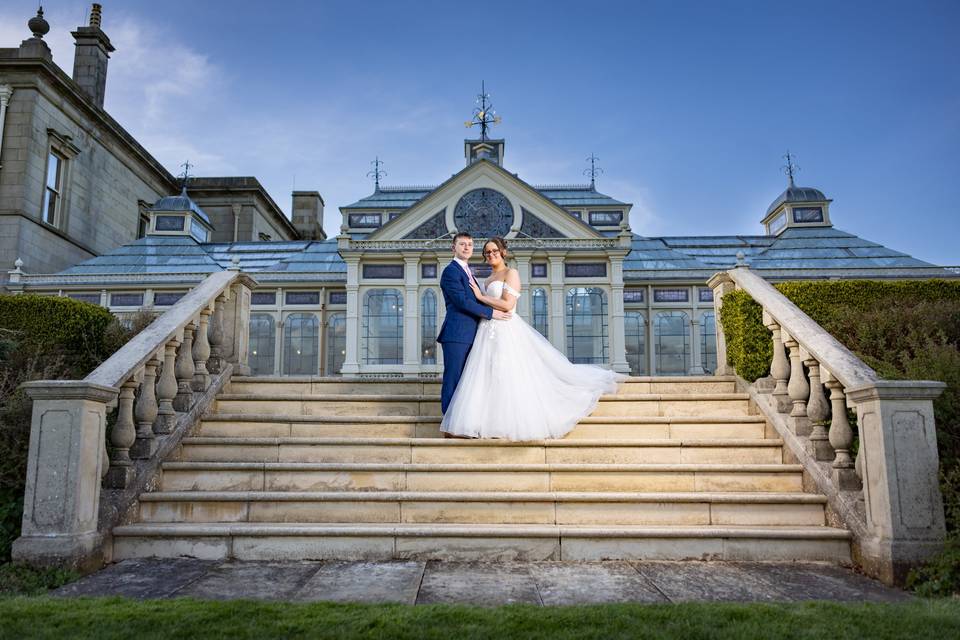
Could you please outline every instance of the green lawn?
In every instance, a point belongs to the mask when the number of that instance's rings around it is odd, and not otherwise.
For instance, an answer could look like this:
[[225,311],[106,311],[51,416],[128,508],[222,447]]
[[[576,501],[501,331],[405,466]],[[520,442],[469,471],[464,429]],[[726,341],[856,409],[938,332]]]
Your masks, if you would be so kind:
[[833,640],[844,638],[960,638],[960,600],[921,600],[899,605],[814,603],[780,605],[742,604],[617,605],[604,606],[541,608],[522,605],[488,609],[459,606],[428,606],[261,603],[246,601],[215,602],[185,599],[141,602],[118,598],[58,600],[44,596],[0,599],[0,638],[95,638],[99,640],[118,638],[228,638],[232,640],[274,638],[393,638],[461,640],[476,638],[595,638],[599,640],[618,638],[825,638]]

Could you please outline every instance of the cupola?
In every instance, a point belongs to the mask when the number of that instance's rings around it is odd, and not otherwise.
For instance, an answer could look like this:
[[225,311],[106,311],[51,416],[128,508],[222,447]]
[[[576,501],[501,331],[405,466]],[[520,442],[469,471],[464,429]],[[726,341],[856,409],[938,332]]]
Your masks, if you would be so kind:
[[770,204],[762,221],[768,235],[778,235],[788,228],[795,227],[832,227],[829,215],[829,205],[831,201],[819,189],[808,187],[797,187],[794,182],[794,175],[798,168],[793,162],[793,158],[789,152],[785,156],[787,164],[784,168],[788,176],[788,187]]
[[175,196],[166,196],[158,200],[150,209],[150,223],[148,235],[158,236],[169,235],[189,235],[199,242],[208,242],[211,234],[214,229],[208,216],[188,194],[185,185],[180,194]]

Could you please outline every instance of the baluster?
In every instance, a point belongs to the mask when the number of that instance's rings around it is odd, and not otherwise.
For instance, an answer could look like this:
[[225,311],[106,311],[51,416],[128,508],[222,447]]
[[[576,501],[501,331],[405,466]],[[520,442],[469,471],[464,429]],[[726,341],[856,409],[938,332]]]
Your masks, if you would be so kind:
[[768,327],[772,331],[773,355],[770,370],[771,375],[775,381],[775,387],[772,393],[775,399],[778,412],[785,413],[791,408],[789,399],[788,386],[788,378],[790,374],[790,366],[786,357],[781,337],[781,329],[779,324],[772,322]]
[[138,459],[148,459],[155,453],[157,445],[154,435],[153,426],[158,414],[158,408],[156,392],[156,371],[161,361],[154,356],[144,365],[144,373],[139,395],[136,402],[134,416],[136,420],[136,441],[131,449],[131,457]]
[[214,309],[210,319],[208,331],[208,338],[211,354],[208,360],[207,368],[210,373],[217,374],[222,371],[223,363],[223,344],[224,340],[223,319],[223,310],[226,297],[223,293],[216,298],[214,305]]
[[164,347],[161,374],[157,385],[158,405],[158,416],[154,426],[154,433],[159,435],[171,433],[175,428],[177,420],[176,412],[173,403],[178,391],[175,369],[176,352],[180,342],[174,339],[167,342]]
[[807,399],[809,395],[809,386],[804,371],[799,343],[791,337],[783,343],[789,351],[790,373],[788,387],[788,392],[792,407],[788,421],[794,433],[799,436],[808,436],[811,431],[810,423],[807,417]]
[[136,442],[136,432],[133,413],[134,391],[138,385],[134,377],[132,377],[122,384],[119,395],[117,420],[110,434],[110,466],[106,480],[107,487],[116,488],[125,488],[132,479],[134,471],[129,453],[130,447]]
[[857,477],[850,451],[853,441],[853,432],[849,424],[844,391],[839,381],[831,380],[826,384],[831,390],[831,408],[832,418],[829,433],[829,442],[835,452],[835,458],[832,465],[833,469],[833,480],[839,489],[843,490],[858,491],[862,488]]
[[807,414],[812,426],[809,441],[809,452],[819,461],[832,461],[834,457],[834,450],[830,444],[826,424],[830,414],[830,408],[824,393],[819,362],[811,357],[803,362],[809,368],[810,395],[807,404]]
[[195,369],[192,352],[193,348],[193,323],[189,322],[183,329],[183,340],[177,353],[175,364],[175,373],[178,385],[178,389],[173,404],[175,409],[179,412],[188,412],[191,406],[193,398],[192,385]]
[[209,309],[205,308],[200,312],[199,325],[193,345],[192,353],[195,365],[195,372],[193,380],[193,390],[200,392],[206,391],[210,384],[210,377],[207,367],[207,362],[210,357],[211,351],[208,339],[208,325],[210,313]]

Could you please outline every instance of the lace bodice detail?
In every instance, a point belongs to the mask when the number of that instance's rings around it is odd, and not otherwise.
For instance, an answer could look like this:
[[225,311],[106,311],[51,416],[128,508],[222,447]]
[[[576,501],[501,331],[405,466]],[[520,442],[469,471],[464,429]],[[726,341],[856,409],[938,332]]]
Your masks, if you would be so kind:
[[508,284],[501,280],[494,280],[489,283],[484,285],[486,294],[498,298],[502,297],[502,293],[505,289],[509,293],[517,298],[521,296],[520,292],[514,289]]

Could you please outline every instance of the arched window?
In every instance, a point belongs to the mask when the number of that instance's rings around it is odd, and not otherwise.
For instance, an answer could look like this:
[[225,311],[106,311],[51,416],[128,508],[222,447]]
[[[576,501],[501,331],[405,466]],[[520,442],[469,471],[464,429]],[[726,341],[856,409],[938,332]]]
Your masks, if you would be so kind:
[[362,349],[364,364],[401,364],[403,360],[403,297],[398,289],[370,289],[364,295],[361,351]]
[[626,311],[624,320],[625,324],[625,336],[626,358],[629,364],[631,375],[647,375],[646,330],[646,321],[643,313],[636,311]]
[[250,317],[249,332],[249,364],[251,368],[252,375],[270,375],[274,373],[275,348],[276,335],[274,318],[271,314],[259,313],[252,313]]
[[545,288],[534,288],[532,294],[532,326],[546,338],[550,338],[548,329],[549,323],[547,294]]
[[333,313],[328,316],[327,324],[326,357],[326,375],[339,375],[345,358],[346,338],[346,326],[345,315],[342,313]]
[[654,334],[656,373],[660,375],[685,375],[690,367],[690,340],[688,315],[680,311],[671,311],[667,312],[658,312],[654,327]]
[[567,354],[571,362],[602,364],[608,361],[607,351],[608,347],[607,299],[604,290],[594,287],[578,287],[569,290],[566,297],[566,330]]
[[707,312],[702,314],[701,319],[700,331],[701,335],[701,364],[706,373],[711,374],[715,372],[717,365],[716,321],[714,312]]
[[283,375],[314,375],[318,374],[319,324],[316,314],[308,313],[295,313],[288,316],[284,322],[283,335],[284,340]]
[[433,290],[428,289],[424,293],[421,299],[421,360],[422,364],[436,364],[437,299]]

